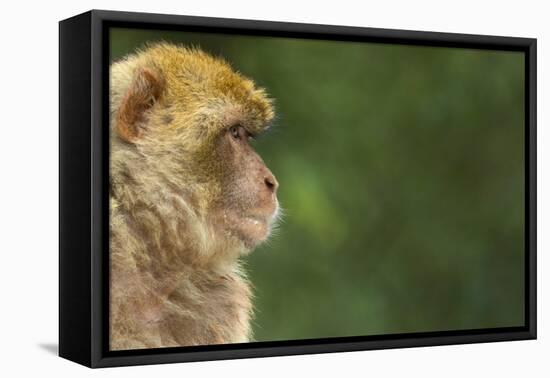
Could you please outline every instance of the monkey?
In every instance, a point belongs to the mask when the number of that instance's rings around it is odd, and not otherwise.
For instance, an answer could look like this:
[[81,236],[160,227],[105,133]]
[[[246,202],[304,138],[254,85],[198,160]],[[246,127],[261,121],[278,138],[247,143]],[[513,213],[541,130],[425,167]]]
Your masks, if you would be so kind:
[[121,350],[248,342],[252,336],[250,321],[253,315],[252,290],[241,260],[268,238],[280,214],[277,192],[279,183],[250,142],[270,127],[274,116],[273,99],[250,79],[234,70],[229,63],[198,48],[162,42],[151,44],[111,64],[109,76],[110,113],[109,140],[110,157],[109,168],[109,350]]

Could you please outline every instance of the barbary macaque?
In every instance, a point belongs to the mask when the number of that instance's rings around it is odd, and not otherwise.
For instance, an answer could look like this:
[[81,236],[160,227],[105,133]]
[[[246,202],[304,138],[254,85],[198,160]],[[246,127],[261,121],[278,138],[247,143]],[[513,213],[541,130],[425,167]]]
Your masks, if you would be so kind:
[[152,45],[111,65],[110,72],[110,350],[116,350],[246,342],[251,338],[252,293],[239,260],[268,237],[278,217],[277,180],[250,144],[250,140],[268,128],[274,116],[272,101],[263,89],[256,87],[253,81],[234,71],[229,64],[202,51],[164,43]]

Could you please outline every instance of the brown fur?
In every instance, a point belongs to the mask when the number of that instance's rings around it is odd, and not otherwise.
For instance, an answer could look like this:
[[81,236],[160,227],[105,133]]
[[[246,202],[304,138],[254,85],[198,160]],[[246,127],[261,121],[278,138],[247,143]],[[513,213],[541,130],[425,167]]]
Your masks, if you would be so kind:
[[240,257],[268,237],[278,212],[276,195],[277,181],[248,143],[248,138],[263,131],[273,116],[272,106],[264,91],[255,87],[253,82],[232,70],[227,63],[197,50],[159,43],[111,65],[110,84],[111,117],[110,146],[110,348],[114,350],[222,343],[246,342],[250,339],[251,290],[239,263]]

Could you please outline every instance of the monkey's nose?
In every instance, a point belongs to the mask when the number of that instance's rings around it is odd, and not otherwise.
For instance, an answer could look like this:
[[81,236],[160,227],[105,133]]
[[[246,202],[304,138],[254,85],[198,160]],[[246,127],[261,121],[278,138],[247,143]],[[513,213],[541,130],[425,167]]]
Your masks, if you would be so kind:
[[267,187],[272,193],[276,193],[276,192],[278,188],[279,184],[276,179],[272,174],[268,174],[264,179],[264,182]]

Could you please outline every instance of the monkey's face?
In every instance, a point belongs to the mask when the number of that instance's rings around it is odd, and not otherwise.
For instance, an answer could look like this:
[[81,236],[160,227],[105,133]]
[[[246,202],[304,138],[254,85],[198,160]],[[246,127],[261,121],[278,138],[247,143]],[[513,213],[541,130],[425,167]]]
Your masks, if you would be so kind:
[[[249,143],[252,136],[261,133],[274,115],[271,103],[264,91],[255,87],[253,82],[235,72],[225,63],[200,52],[164,45],[143,52],[149,67],[137,67],[128,72],[123,63],[114,67],[111,76],[127,82],[121,90],[110,96],[117,101],[113,111],[118,137],[129,146],[134,146],[147,163],[139,168],[148,171],[139,173],[145,186],[141,189],[155,192],[147,194],[156,201],[167,201],[156,205],[170,207],[170,196],[176,195],[182,208],[181,220],[201,233],[201,240],[210,239],[204,243],[220,242],[230,248],[236,245],[247,251],[267,239],[279,213],[277,197],[278,181]],[[171,193],[167,196],[163,194],[164,188]],[[117,90],[116,80],[110,85]]]
[[213,202],[212,213],[216,224],[223,228],[224,232],[230,237],[237,238],[249,249],[263,241],[268,237],[279,212],[277,196],[278,183],[275,177],[252,147],[250,143],[252,135],[243,125],[236,123],[222,130],[216,139],[215,146],[216,159],[220,164],[220,186],[219,197]]

